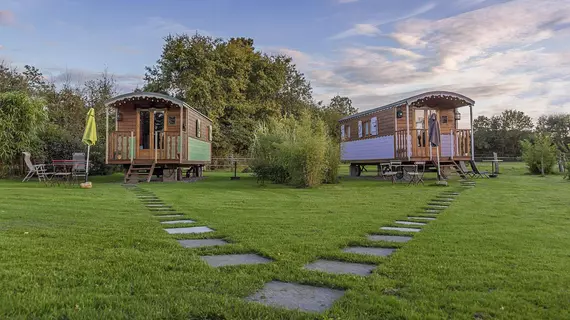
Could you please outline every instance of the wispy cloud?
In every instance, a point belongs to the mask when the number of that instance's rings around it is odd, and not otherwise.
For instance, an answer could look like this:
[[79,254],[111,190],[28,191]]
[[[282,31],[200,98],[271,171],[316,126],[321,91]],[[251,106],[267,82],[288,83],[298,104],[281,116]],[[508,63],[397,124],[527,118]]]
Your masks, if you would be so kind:
[[190,34],[198,32],[202,35],[212,35],[208,32],[203,30],[189,27],[177,21],[161,17],[151,17],[146,20],[144,24],[139,26],[135,27],[135,32],[139,32],[149,34],[156,34],[162,37],[169,34],[181,34],[183,33]]
[[376,25],[372,24],[356,24],[350,29],[346,30],[329,38],[334,40],[339,39],[355,36],[376,36],[381,34],[380,29]]
[[337,3],[341,4],[352,3],[360,1],[358,0],[337,0]]
[[378,20],[368,23],[364,23],[356,24],[351,28],[330,37],[330,39],[336,40],[356,36],[376,36],[381,35],[380,26],[387,24],[396,22],[414,17],[420,15],[429,11],[436,7],[435,3],[429,3],[417,8],[406,14],[383,19]]
[[477,100],[476,113],[493,114],[508,108],[519,108],[534,117],[554,111],[570,112],[570,93],[564,89],[570,86],[570,0],[543,0],[538,7],[535,0],[516,0],[487,6],[473,11],[438,20],[416,19],[411,16],[399,20],[391,34],[384,34],[396,40],[399,46],[360,46],[345,48],[325,68],[315,68],[307,72],[319,99],[339,92],[350,97],[358,108],[364,110],[427,90],[446,90],[457,91]]

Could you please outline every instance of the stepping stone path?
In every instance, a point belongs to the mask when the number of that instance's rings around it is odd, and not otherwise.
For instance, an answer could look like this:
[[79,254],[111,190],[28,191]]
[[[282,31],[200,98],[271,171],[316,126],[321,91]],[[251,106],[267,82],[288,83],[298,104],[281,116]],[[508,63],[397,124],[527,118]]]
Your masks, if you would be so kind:
[[[344,290],[340,290],[301,284],[276,281],[269,281],[262,289],[248,297],[244,300],[275,307],[310,312],[323,312],[332,306],[334,302],[344,295]],[[370,275],[377,265],[320,259],[304,266],[304,270],[318,271],[333,274],[344,274],[364,276]],[[274,261],[256,254],[225,254],[223,255],[209,255],[199,257],[211,267],[216,267],[259,264],[266,264]],[[123,185],[128,189],[134,191],[138,199],[151,211],[156,213],[161,212],[173,214],[159,214],[153,216],[159,218],[166,218],[183,217],[182,213],[178,215],[171,205],[167,205],[151,192],[139,189],[137,185]],[[446,190],[430,201],[425,209],[424,214],[437,214],[448,208],[460,193]],[[342,249],[343,252],[367,255],[387,257],[397,250],[396,248],[366,247],[355,246]],[[221,239],[196,239],[192,240],[176,240],[182,247],[191,249],[196,248],[222,246],[231,244]],[[169,234],[199,234],[215,231],[207,226],[196,226],[194,227],[172,228],[163,229]],[[412,240],[412,236],[394,235],[367,235],[368,241],[380,241],[402,243]],[[437,220],[435,215],[430,216],[408,216],[406,220],[396,220],[395,224],[415,226],[423,226],[428,223],[413,220],[428,221]],[[415,233],[423,230],[419,228],[383,226],[380,230]],[[161,221],[160,224],[174,224],[195,223],[194,220],[186,219]],[[471,188],[475,186],[475,181],[462,181],[461,186]]]
[[308,270],[312,270],[319,271],[336,274],[351,274],[365,276],[369,275],[376,267],[376,265],[356,263],[344,262],[340,261],[324,260],[318,260],[314,262],[306,265],[303,267]]
[[196,221],[190,220],[174,220],[170,221],[162,221],[161,224],[176,224],[189,223],[193,223]]
[[246,298],[247,301],[257,302],[265,305],[293,310],[298,310],[310,312],[321,312],[325,311],[333,305],[333,303],[344,295],[344,291],[340,290],[320,287],[275,281],[267,282],[260,291]]
[[219,255],[205,256],[201,256],[201,259],[208,263],[209,265],[213,267],[230,266],[234,265],[255,264],[265,264],[271,262],[272,260],[266,258],[255,254],[231,254],[227,255]]
[[436,220],[436,218],[430,217],[416,217],[411,216],[407,217],[407,219],[412,220],[425,220],[429,221]]
[[221,246],[229,244],[229,243],[223,240],[219,239],[199,239],[197,240],[177,240],[183,247],[188,248],[210,247],[213,246]]
[[396,249],[392,248],[386,248],[364,247],[349,247],[344,249],[343,248],[343,252],[369,255],[380,256],[388,256],[393,253]]
[[384,230],[393,231],[410,232],[420,232],[421,230],[422,229],[413,228],[395,227],[382,227],[379,229]]
[[381,235],[370,235],[369,234],[368,239],[372,241],[378,241],[397,242],[407,242],[413,238],[409,236],[401,236]]
[[425,223],[420,222],[406,221],[400,221],[399,220],[395,221],[396,224],[411,225],[418,225],[422,226],[427,224]]
[[167,233],[172,234],[196,234],[212,232],[215,230],[205,226],[198,226],[200,227],[196,227],[176,228],[170,228],[164,229]]

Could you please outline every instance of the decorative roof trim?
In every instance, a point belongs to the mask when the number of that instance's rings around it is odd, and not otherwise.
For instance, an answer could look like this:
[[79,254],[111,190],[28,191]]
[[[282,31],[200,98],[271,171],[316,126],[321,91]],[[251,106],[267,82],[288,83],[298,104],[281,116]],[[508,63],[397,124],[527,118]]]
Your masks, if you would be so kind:
[[439,96],[452,98],[465,101],[466,105],[474,105],[475,101],[461,94],[447,91],[430,91],[417,95],[386,105],[368,110],[357,113],[343,118],[338,121],[340,122],[368,115],[373,113],[407,104],[412,104],[420,100],[425,99],[431,96]]
[[149,92],[133,92],[131,93],[123,94],[110,99],[105,102],[105,106],[108,107],[120,101],[127,100],[127,99],[131,100],[136,99],[159,99],[168,101],[181,107],[187,108],[193,111],[202,116],[211,122],[214,122],[210,118],[200,112],[183,101],[174,97],[167,95],[159,93]]

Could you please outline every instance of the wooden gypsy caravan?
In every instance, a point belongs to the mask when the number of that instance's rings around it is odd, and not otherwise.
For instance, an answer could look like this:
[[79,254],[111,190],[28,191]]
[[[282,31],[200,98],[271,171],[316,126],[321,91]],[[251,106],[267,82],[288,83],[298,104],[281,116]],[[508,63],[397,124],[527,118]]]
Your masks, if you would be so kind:
[[[348,116],[340,120],[341,137],[341,160],[351,164],[350,174],[358,177],[365,165],[378,165],[392,161],[399,161],[403,164],[411,164],[424,161],[426,166],[436,165],[438,150],[440,157],[440,165],[447,169],[461,170],[464,164],[459,162],[473,160],[472,109],[475,103],[472,99],[457,93],[441,91],[434,91],[421,94],[383,106]],[[430,147],[428,132],[428,119],[435,113],[439,122],[441,143],[438,147]],[[469,107],[470,119],[469,129],[459,129],[458,125],[461,115],[457,109],[462,107]]]
[[[107,112],[106,119],[106,164],[124,165],[126,172],[125,181],[137,182],[144,179],[149,183],[154,174],[162,181],[171,181],[180,180],[182,175],[182,168],[188,168],[187,176],[201,176],[203,166],[211,162],[212,120],[207,117],[181,100],[163,94],[146,92],[135,92],[114,97],[105,103]],[[109,124],[110,116],[114,112],[115,130],[110,132]]]

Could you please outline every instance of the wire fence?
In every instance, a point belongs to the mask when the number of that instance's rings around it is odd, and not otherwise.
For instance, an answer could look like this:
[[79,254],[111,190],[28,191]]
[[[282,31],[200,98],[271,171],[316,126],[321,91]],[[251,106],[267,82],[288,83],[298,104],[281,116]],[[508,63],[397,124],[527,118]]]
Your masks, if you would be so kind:
[[239,171],[240,171],[248,167],[250,162],[253,158],[247,158],[243,157],[237,158],[227,157],[225,158],[212,158],[211,163],[205,166],[205,170],[212,171],[233,171],[236,164]]

